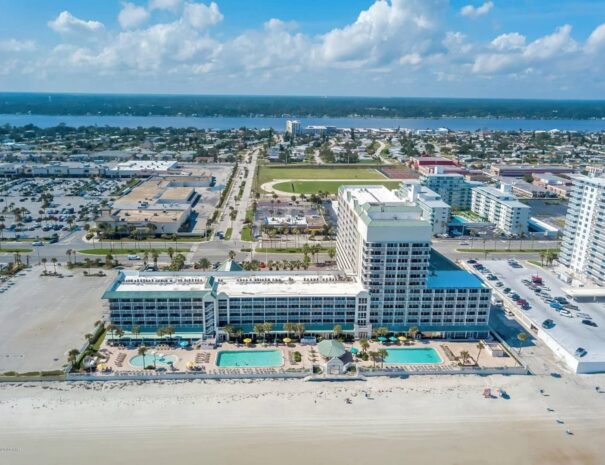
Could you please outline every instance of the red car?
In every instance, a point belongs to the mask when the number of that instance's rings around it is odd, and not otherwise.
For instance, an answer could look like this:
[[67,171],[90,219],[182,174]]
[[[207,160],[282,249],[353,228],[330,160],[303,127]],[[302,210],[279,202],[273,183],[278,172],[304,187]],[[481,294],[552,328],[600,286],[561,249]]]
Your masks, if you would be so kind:
[[527,304],[527,301],[524,299],[520,299],[516,301],[517,305],[521,306]]

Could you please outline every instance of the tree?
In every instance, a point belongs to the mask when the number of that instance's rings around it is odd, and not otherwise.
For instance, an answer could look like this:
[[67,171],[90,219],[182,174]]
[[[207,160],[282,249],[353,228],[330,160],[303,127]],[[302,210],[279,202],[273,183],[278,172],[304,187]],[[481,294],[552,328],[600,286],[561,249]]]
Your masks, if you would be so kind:
[[295,326],[295,332],[297,335],[300,340],[303,336],[305,331],[305,325],[302,323],[296,323]]
[[380,356],[378,352],[376,351],[370,351],[368,354],[370,358],[373,362],[373,366],[374,368],[376,367],[376,363],[380,358]]
[[260,336],[262,336],[264,342],[264,338],[265,328],[264,323],[256,323],[253,328],[254,328],[254,332]]
[[524,343],[528,338],[528,334],[524,332],[521,332],[517,334],[517,338],[520,343],[519,349],[518,352],[520,355],[522,347]]
[[231,249],[228,253],[229,259],[233,260],[235,258],[236,254],[236,252],[232,250]]
[[478,354],[476,359],[476,363],[478,366],[479,362],[479,359],[482,351],[485,347],[484,343],[481,341],[480,340],[477,344]]
[[336,249],[334,247],[330,247],[328,250],[328,255],[331,261],[333,261],[336,255]]
[[56,266],[57,260],[54,256],[52,259],[51,257],[51,261],[53,265],[55,275],[56,274],[57,274],[56,270]]
[[170,259],[172,260],[174,255],[174,249],[172,247],[168,247],[167,251]]
[[68,363],[73,367],[76,363],[78,357],[80,353],[80,351],[79,350],[74,348],[75,349],[71,349],[68,353]]
[[343,333],[343,329],[341,325],[337,324],[333,326],[333,333],[335,337],[339,338]]
[[264,334],[265,336],[270,333],[273,329],[273,324],[270,322],[265,322],[264,324],[263,322],[264,330]]
[[157,250],[153,249],[151,255],[152,255],[152,259],[154,264],[154,267],[157,268],[158,258],[159,260],[159,254]]
[[384,361],[385,361],[388,354],[388,352],[386,349],[382,348],[380,349],[378,349],[377,353],[379,358],[381,361],[381,367],[384,367]]
[[412,339],[416,339],[417,334],[420,332],[419,328],[415,326],[412,326],[408,331],[408,337],[410,337]]
[[378,336],[386,336],[389,332],[388,328],[384,327],[378,327],[375,331],[375,335]]
[[145,345],[141,345],[138,349],[138,355],[140,355],[142,357],[143,361],[143,369],[147,368],[146,367],[145,360],[145,356],[148,350],[148,349]]
[[540,250],[539,253],[540,258],[541,262],[541,265],[545,265],[544,264],[547,254],[548,253],[544,250]]
[[141,331],[141,329],[139,325],[133,325],[131,329],[131,333],[135,338],[140,335]]
[[226,325],[223,327],[223,331],[227,334],[227,339],[229,340],[231,336],[234,332],[234,328],[230,325]]
[[88,333],[84,335],[85,340],[90,344],[92,344],[94,337],[92,333]]
[[466,365],[469,359],[470,355],[470,354],[468,351],[464,350],[460,352],[460,356],[462,359],[463,366],[464,365]]
[[44,273],[46,273],[47,269],[46,268],[47,259],[42,257],[41,262],[43,265],[44,269]]
[[199,268],[205,271],[209,269],[211,265],[210,261],[206,258],[203,258],[199,260],[198,263]]
[[367,338],[362,338],[359,340],[359,344],[361,348],[363,353],[366,353],[370,346],[370,344]]
[[72,249],[67,249],[66,251],[66,255],[68,259],[68,263],[71,263]]

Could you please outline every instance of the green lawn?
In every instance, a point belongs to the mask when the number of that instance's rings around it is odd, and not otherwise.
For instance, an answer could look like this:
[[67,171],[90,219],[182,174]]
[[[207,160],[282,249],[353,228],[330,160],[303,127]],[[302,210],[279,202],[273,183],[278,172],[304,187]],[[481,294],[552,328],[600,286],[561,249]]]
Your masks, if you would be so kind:
[[358,168],[347,167],[335,167],[331,166],[327,167],[304,167],[286,168],[280,167],[260,166],[258,176],[258,186],[276,179],[348,179],[352,180],[359,179],[386,179],[384,175],[375,169],[362,167]]
[[16,248],[4,247],[0,247],[0,253],[28,253],[33,252],[33,248]]
[[534,249],[515,249],[514,247],[509,249],[505,248],[500,249],[486,248],[488,249],[478,248],[460,248],[456,249],[457,252],[470,253],[482,253],[486,252],[491,253],[536,253],[552,251],[558,253],[558,249],[551,248],[551,249],[538,248]]
[[224,238],[224,240],[229,240],[231,238],[233,231],[233,229],[232,228],[228,228],[225,233]]
[[[298,253],[303,254],[303,247],[260,247],[255,250],[258,253]],[[320,253],[327,253],[330,249],[330,247],[321,247]]]
[[254,241],[254,239],[252,235],[252,230],[250,226],[245,226],[242,228],[241,235],[241,240],[244,241],[250,241],[248,242]]
[[[108,248],[94,248],[92,249],[86,249],[78,250],[78,253],[89,255],[97,255],[104,256],[108,254],[115,255],[142,254],[146,252],[150,254],[155,249],[142,248],[123,248],[125,249],[116,248],[112,249]],[[173,248],[175,253],[185,253],[189,252],[190,248]],[[167,253],[169,249],[156,249],[160,253]]]
[[[274,185],[275,189],[286,193],[303,194],[316,194],[320,191],[332,194],[336,194],[340,185],[357,184],[355,180],[350,181],[296,181],[279,183]],[[401,181],[363,181],[358,184],[384,185],[390,189],[395,189],[400,185]]]

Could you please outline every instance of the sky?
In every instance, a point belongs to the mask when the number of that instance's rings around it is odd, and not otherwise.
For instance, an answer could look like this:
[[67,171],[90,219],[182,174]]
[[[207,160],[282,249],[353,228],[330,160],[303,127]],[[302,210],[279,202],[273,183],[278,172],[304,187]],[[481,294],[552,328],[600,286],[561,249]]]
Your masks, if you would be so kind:
[[210,1],[188,0],[0,0],[0,91],[118,93],[289,95],[589,99],[605,99],[605,0],[220,0]]

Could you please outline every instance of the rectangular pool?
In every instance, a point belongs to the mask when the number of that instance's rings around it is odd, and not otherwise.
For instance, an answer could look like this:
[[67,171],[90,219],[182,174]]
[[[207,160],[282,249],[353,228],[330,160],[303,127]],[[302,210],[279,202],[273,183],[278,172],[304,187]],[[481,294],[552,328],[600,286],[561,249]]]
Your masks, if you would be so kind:
[[275,367],[283,365],[283,359],[281,351],[277,350],[242,350],[240,351],[220,351],[218,354],[216,365],[220,367]]
[[438,352],[433,348],[389,348],[387,351],[387,356],[385,360],[385,364],[439,364],[444,362]]

